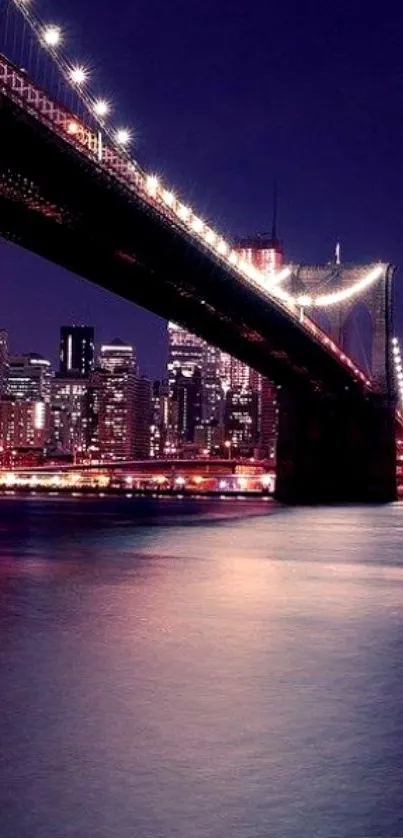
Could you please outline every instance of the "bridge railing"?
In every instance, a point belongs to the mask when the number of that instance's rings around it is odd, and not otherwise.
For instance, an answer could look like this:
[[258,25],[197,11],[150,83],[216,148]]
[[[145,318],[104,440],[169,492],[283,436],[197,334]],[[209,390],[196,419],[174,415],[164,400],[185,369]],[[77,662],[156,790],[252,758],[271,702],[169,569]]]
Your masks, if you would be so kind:
[[161,185],[156,177],[145,172],[123,152],[104,141],[102,130],[96,131],[31,81],[25,72],[17,69],[6,57],[0,55],[0,89],[9,99],[21,105],[37,119],[46,124],[62,138],[127,189],[133,191],[151,208],[177,228],[228,270],[234,273],[237,279],[254,287],[257,292],[270,300],[273,305],[285,311],[317,342],[323,346],[366,388],[371,389],[371,381],[352,359],[347,356],[339,346],[308,317],[302,312],[301,307],[291,301],[282,300],[270,291],[265,276],[253,265],[245,260],[217,233],[200,218],[172,192]]

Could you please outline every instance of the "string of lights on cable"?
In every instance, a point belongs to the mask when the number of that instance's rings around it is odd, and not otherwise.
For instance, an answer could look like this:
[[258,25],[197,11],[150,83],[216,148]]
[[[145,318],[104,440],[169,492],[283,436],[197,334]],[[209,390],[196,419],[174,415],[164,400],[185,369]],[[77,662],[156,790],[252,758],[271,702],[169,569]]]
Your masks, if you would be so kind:
[[[278,271],[273,269],[265,273],[244,258],[224,237],[202,218],[154,173],[146,172],[130,154],[130,147],[134,140],[134,132],[127,126],[113,127],[110,121],[113,109],[110,97],[95,95],[92,90],[92,76],[90,66],[80,61],[75,62],[70,59],[64,48],[68,39],[65,28],[54,22],[44,22],[35,8],[34,0],[7,0],[21,14],[38,46],[51,60],[85,114],[84,119],[72,109],[66,132],[92,152],[101,164],[111,160],[111,148],[125,166],[125,175],[129,187],[135,187],[152,204],[182,227],[191,236],[241,278],[254,285],[259,292],[267,295],[279,305],[284,307],[297,318],[302,310],[328,307],[359,296],[381,277],[383,272],[382,264],[375,266],[363,277],[349,286],[326,293],[310,294],[294,294],[286,288],[287,282],[292,276],[292,266],[287,266]],[[304,326],[320,339],[320,330],[305,315]],[[122,175],[123,169],[118,167],[114,159],[114,167]],[[95,132],[91,135],[89,126],[95,125]]]

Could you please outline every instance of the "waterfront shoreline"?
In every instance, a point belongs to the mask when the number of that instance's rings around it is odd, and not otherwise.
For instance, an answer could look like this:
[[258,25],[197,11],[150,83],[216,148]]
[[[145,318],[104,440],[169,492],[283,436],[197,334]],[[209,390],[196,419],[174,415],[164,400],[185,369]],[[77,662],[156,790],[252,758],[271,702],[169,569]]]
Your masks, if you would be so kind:
[[164,498],[210,500],[248,500],[255,501],[260,499],[265,501],[274,500],[273,494],[268,492],[252,491],[205,491],[181,490],[169,489],[165,490],[141,489],[129,490],[123,487],[110,487],[99,490],[92,487],[81,487],[77,490],[70,487],[53,489],[39,486],[31,489],[18,487],[0,489],[0,498],[11,497],[15,496],[20,498],[37,496],[46,497],[55,497],[60,496],[77,498],[82,497],[115,498],[119,497],[130,498]]

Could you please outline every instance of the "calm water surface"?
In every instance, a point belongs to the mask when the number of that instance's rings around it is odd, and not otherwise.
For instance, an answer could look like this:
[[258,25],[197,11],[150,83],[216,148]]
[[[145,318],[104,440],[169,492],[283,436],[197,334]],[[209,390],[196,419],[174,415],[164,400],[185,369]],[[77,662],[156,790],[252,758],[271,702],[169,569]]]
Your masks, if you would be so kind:
[[402,838],[403,828],[403,507],[282,510],[264,502],[167,500],[11,499],[0,500],[0,838],[295,838]]

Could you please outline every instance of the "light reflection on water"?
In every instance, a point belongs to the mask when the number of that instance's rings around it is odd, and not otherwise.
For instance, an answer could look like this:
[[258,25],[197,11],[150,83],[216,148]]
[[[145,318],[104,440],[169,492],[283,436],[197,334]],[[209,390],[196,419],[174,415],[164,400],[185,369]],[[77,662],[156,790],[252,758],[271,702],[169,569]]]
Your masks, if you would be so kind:
[[312,838],[398,838],[403,835],[403,556],[402,552],[403,512],[402,506],[287,510],[261,504],[164,501],[10,500],[0,502],[0,629],[0,708],[0,802],[2,838],[87,838],[200,838]]

